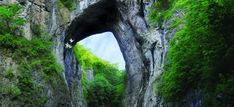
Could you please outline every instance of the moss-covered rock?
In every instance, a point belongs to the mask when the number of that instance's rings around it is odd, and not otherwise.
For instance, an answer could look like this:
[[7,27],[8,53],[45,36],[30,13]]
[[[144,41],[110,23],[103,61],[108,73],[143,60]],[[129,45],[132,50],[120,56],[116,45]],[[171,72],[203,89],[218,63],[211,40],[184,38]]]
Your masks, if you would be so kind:
[[[23,19],[18,17],[16,7],[18,10],[19,5],[10,5],[8,6],[1,6],[0,9],[1,13],[0,20],[8,20],[5,26],[1,26],[6,30],[0,32],[0,70],[1,68],[0,77],[0,105],[5,107],[6,106],[12,107],[15,106],[70,106],[70,95],[65,82],[65,78],[63,76],[63,70],[60,64],[58,64],[51,50],[52,46],[52,43],[49,36],[42,32],[38,33],[37,37],[33,37],[32,40],[28,40],[16,31],[14,31],[10,28],[19,28],[24,23],[21,23]],[[8,11],[12,12],[10,16]],[[4,27],[10,27],[8,29]],[[20,23],[17,22],[20,21]]]

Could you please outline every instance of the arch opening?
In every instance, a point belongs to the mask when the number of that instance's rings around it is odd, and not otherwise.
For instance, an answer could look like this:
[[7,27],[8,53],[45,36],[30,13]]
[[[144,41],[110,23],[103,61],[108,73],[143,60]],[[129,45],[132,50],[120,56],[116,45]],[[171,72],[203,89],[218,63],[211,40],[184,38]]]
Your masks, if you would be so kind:
[[112,32],[102,32],[104,33],[95,34],[88,37],[78,42],[79,43],[90,50],[93,53],[97,56],[113,64],[117,64],[119,69],[124,70],[125,70],[125,62],[122,54],[120,50],[120,48],[115,37],[114,36]]
[[[97,107],[101,106],[106,107],[110,106],[117,107],[121,107],[123,106],[122,102],[124,93],[125,82],[124,84],[126,71],[125,73],[125,63],[121,52],[117,42],[114,36],[111,32],[105,32],[98,34],[92,35],[78,42],[74,47],[75,55],[81,67],[82,74],[82,78],[81,80],[83,89],[83,93],[85,97],[88,107]],[[117,62],[122,63],[122,66],[118,66],[120,65],[115,63]]]
[[[116,5],[120,5],[115,0],[101,0],[96,3],[90,6],[83,11],[81,15],[79,15],[74,19],[72,21],[68,27],[65,33],[64,46],[65,46],[64,51],[64,56],[65,74],[70,92],[78,90],[73,88],[74,87],[81,84],[80,81],[82,77],[81,74],[79,65],[74,56],[73,50],[71,48],[76,45],[77,42],[81,40],[94,34],[100,33],[108,31],[113,32],[114,36],[118,43],[122,54],[126,63],[126,87],[125,87],[123,103],[126,107],[130,105],[136,105],[140,106],[144,96],[145,86],[146,86],[147,82],[146,82],[148,77],[147,70],[144,64],[144,59],[136,37],[138,35],[136,30],[131,22],[126,18],[126,14],[124,8],[124,7],[118,6]],[[76,101],[75,95],[71,95]],[[78,75],[76,77],[72,75]],[[82,93],[81,91],[77,93]],[[125,5],[121,4],[123,6]],[[116,7],[121,7],[121,8]]]

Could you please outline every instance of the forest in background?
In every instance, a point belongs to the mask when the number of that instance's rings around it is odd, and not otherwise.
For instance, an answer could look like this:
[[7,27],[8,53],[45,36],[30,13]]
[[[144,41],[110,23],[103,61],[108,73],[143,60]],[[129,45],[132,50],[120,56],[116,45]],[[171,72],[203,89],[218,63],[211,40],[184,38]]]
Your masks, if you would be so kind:
[[[116,107],[122,107],[122,101],[124,92],[125,82],[125,76],[126,72],[124,70],[120,70],[118,66],[118,64],[112,64],[98,57],[92,53],[87,49],[85,47],[78,43],[74,48],[75,53],[82,70],[82,84],[84,95],[88,104],[89,107],[111,107],[109,106]],[[90,77],[94,76],[92,80],[88,80],[88,77],[92,76]],[[92,72],[92,74],[88,73],[86,72]]]

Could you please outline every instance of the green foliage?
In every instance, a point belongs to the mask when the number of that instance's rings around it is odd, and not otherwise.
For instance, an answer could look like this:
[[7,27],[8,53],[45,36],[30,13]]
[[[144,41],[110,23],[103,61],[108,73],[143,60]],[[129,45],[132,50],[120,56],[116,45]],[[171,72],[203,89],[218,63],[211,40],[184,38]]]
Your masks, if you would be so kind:
[[25,21],[21,18],[17,17],[17,15],[20,11],[20,8],[22,8],[18,5],[13,4],[11,5],[6,5],[0,6],[0,24],[1,22],[0,26],[1,30],[0,28],[0,34],[4,34],[9,33],[15,35],[19,35],[19,29],[18,31],[19,26],[24,24]]
[[13,79],[11,78],[15,77],[15,73],[13,69],[7,69],[5,75],[6,78]]
[[[125,71],[123,71],[119,70],[117,66],[110,63],[99,58],[93,54],[88,50],[78,43],[74,48],[77,59],[81,66],[82,70],[82,84],[84,88],[84,92],[89,106],[92,107],[111,107],[109,106],[118,107],[122,107],[122,101],[124,89],[124,85]],[[86,71],[89,70],[93,70],[94,72],[94,80],[90,81],[87,80]]]
[[86,70],[87,69],[91,69],[93,66],[95,62],[99,60],[99,58],[97,57],[84,47],[82,45],[78,44],[77,44],[74,49],[75,51],[75,52],[77,59],[79,62],[81,66],[81,68]]
[[37,80],[43,77],[47,82],[51,82],[51,85],[56,85],[52,81],[56,77],[61,76],[62,69],[58,63],[57,64],[55,58],[51,51],[52,46],[51,37],[47,35],[42,32],[38,35],[30,40],[25,39],[19,32],[18,28],[25,22],[23,19],[18,17],[17,15],[21,7],[17,5],[2,5],[0,8],[0,21],[1,25],[0,34],[0,49],[6,51],[6,50],[13,55],[13,59],[17,65],[17,70],[9,69],[5,71],[4,77],[11,81],[15,81],[9,88],[7,84],[2,86],[7,88],[4,89],[7,91],[1,91],[1,94],[5,92],[9,95],[13,97],[12,101],[20,101],[22,104],[22,106],[44,106],[47,100],[46,96],[43,91],[45,88],[45,86],[41,86],[40,82],[43,82]]
[[16,97],[20,95],[21,94],[21,90],[16,86],[11,84],[8,88],[7,90],[9,94],[13,97]]
[[[214,107],[229,106],[233,106],[234,104],[233,100],[234,96],[233,93],[234,85],[234,67],[233,63],[234,59],[234,34],[233,30],[234,28],[234,24],[232,20],[234,19],[234,2],[231,0],[218,0],[214,1],[206,0],[178,0],[172,8],[174,12],[179,9],[181,9],[185,12],[184,19],[183,27],[177,32],[173,38],[170,43],[170,48],[167,56],[168,60],[168,63],[165,68],[165,71],[162,75],[161,79],[162,83],[157,86],[159,91],[166,101],[172,102],[175,101],[180,101],[187,94],[189,90],[194,89],[201,89],[205,93],[204,98],[203,106],[206,107],[210,106]],[[219,101],[216,99],[218,95],[222,96]]]
[[11,98],[14,98],[20,95],[21,93],[20,89],[16,86],[13,84],[7,84],[9,85],[5,85],[0,88],[0,92],[3,94],[9,94]]
[[75,8],[76,4],[75,6],[75,0],[60,0],[58,1],[58,5],[61,9],[61,7],[65,7],[70,10],[75,10],[76,6]]
[[88,104],[89,106],[100,107],[110,106],[112,105],[111,101],[112,103],[112,98],[116,97],[112,95],[116,95],[114,93],[113,85],[109,83],[107,79],[102,75],[96,75],[93,81],[89,84],[88,91],[88,96],[87,101],[88,99]]
[[161,27],[162,23],[167,15],[168,15],[169,11],[168,11],[169,9],[172,5],[174,1],[175,0],[157,0],[156,2],[155,0],[155,4],[154,2],[149,9],[149,15],[147,16],[149,19],[150,25],[153,27],[157,27],[155,26]]

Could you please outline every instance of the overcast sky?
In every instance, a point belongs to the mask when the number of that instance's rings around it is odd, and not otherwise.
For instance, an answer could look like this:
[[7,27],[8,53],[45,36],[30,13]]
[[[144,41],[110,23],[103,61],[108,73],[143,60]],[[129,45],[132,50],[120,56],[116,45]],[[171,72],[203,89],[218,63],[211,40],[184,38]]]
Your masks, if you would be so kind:
[[103,59],[108,61],[112,63],[118,63],[120,69],[125,69],[125,62],[123,58],[122,54],[116,40],[111,32],[106,32],[104,33],[98,34],[90,36],[91,37],[86,38],[79,42],[80,43],[87,48],[96,55],[102,58]]

